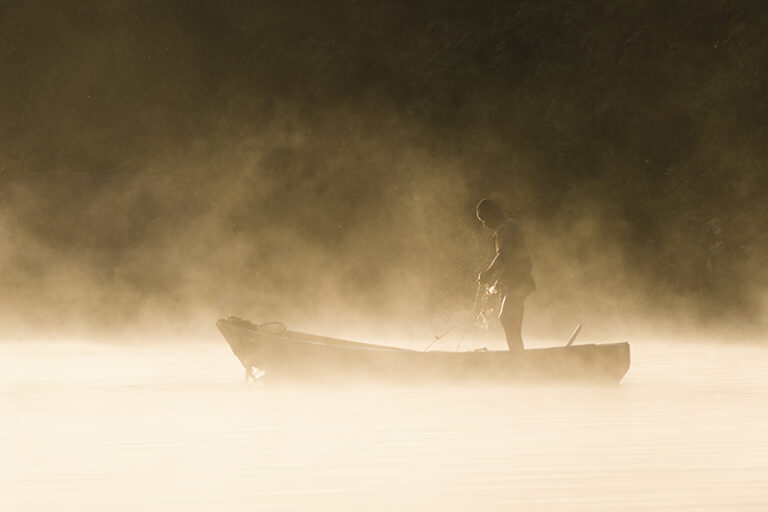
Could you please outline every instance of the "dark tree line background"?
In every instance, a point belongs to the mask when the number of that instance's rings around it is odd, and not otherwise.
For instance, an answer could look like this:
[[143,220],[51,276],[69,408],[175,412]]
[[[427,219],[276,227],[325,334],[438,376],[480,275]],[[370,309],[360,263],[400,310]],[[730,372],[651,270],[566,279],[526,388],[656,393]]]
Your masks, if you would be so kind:
[[539,271],[540,308],[576,300],[568,291],[578,283],[603,297],[639,296],[631,305],[682,308],[697,317],[754,321],[762,316],[766,278],[763,266],[768,249],[768,150],[768,9],[759,1],[700,0],[668,1],[302,1],[168,0],[162,1],[10,0],[0,3],[0,148],[5,316],[40,322],[78,317],[78,311],[141,316],[138,305],[185,313],[181,304],[211,302],[214,310],[258,308],[277,314],[287,301],[295,307],[312,308],[309,290],[331,290],[366,309],[381,312],[398,292],[430,298],[435,306],[464,301],[486,241],[473,223],[472,209],[479,196],[496,196],[526,226]]

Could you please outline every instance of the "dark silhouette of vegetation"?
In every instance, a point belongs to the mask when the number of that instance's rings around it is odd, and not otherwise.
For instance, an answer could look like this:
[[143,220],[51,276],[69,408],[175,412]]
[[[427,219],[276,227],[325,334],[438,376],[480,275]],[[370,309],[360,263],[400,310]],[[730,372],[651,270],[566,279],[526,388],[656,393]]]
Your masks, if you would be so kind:
[[[461,183],[467,201],[455,207],[472,223],[472,205],[489,192],[508,202],[517,218],[532,219],[558,236],[569,233],[578,219],[588,217],[598,226],[594,237],[575,236],[565,257],[584,264],[610,250],[646,297],[678,297],[704,314],[759,315],[766,278],[761,265],[768,253],[768,153],[768,13],[762,1],[646,1],[328,1],[249,2],[240,0],[60,1],[25,0],[0,3],[0,110],[0,165],[6,223],[34,239],[36,253],[56,254],[106,283],[128,281],[148,294],[177,290],[184,279],[176,265],[139,264],[182,225],[203,227],[212,214],[239,240],[262,240],[267,227],[291,233],[326,255],[338,255],[349,295],[393,279],[386,266],[424,250],[428,242],[406,242],[409,219],[392,212],[410,209],[420,196],[427,213],[442,203],[438,180]],[[435,267],[414,262],[410,270],[423,275],[438,296],[455,292],[442,269],[473,279],[476,249],[453,250],[449,244],[440,250]],[[284,259],[292,245],[287,240],[251,259],[216,260],[218,265],[252,266],[252,277],[273,259]],[[6,260],[17,272],[5,284],[19,285],[46,271],[29,260]],[[366,267],[358,239],[368,237],[370,251],[386,256],[381,268]],[[253,193],[231,197],[231,182]],[[397,231],[395,238],[377,239],[386,229]],[[193,256],[209,262],[202,247]],[[139,186],[129,185],[133,176],[143,176]],[[462,248],[474,239],[453,241]]]

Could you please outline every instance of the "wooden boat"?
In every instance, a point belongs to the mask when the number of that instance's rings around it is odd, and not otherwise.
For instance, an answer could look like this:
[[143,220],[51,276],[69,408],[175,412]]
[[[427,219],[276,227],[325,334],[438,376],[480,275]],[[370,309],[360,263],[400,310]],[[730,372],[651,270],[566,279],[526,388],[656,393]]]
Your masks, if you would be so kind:
[[589,344],[526,350],[518,354],[502,351],[451,352],[437,351],[419,351],[343,340],[287,330],[282,323],[272,322],[259,325],[234,317],[218,320],[217,326],[246,370],[246,379],[269,375],[269,380],[290,380],[333,381],[356,379],[372,382],[409,383],[420,381],[483,381],[487,383],[521,380],[573,380],[618,383],[628,370],[630,363],[629,343]]

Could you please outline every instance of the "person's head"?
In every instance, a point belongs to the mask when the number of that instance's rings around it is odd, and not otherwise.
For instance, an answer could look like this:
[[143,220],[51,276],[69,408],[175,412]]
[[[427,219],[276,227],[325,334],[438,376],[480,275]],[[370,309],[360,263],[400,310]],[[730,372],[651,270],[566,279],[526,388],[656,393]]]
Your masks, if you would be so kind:
[[505,215],[498,203],[490,199],[484,198],[477,204],[476,211],[477,218],[482,222],[484,226],[493,229],[497,228],[504,221]]

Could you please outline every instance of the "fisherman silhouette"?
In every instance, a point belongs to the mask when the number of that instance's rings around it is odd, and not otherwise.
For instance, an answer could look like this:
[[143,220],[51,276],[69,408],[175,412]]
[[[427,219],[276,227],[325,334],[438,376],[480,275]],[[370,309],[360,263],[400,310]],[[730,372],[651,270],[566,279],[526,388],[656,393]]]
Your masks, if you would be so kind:
[[487,288],[497,287],[501,301],[499,319],[504,330],[508,347],[511,352],[520,352],[524,350],[521,330],[524,311],[524,301],[536,288],[531,273],[531,261],[522,230],[519,224],[505,214],[497,202],[487,198],[481,200],[476,206],[476,215],[485,228],[493,229],[496,254],[486,269],[478,275],[478,282]]

